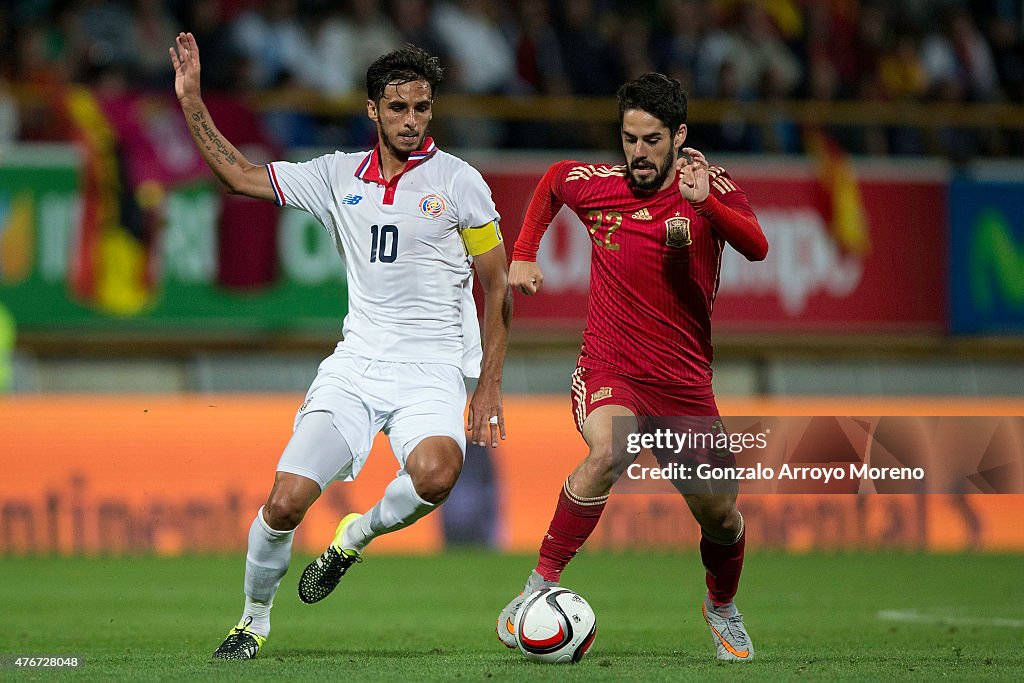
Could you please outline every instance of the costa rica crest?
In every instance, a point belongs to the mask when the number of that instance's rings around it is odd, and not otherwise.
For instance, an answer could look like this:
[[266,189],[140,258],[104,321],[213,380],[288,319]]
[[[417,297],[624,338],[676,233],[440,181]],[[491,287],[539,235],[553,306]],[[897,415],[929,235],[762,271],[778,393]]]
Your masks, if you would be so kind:
[[692,243],[690,231],[690,218],[686,217],[676,216],[665,221],[666,229],[666,245],[670,247],[677,248],[687,247]]
[[429,194],[421,198],[420,203],[420,210],[423,215],[429,217],[438,217],[443,213],[446,207],[445,201],[438,194]]

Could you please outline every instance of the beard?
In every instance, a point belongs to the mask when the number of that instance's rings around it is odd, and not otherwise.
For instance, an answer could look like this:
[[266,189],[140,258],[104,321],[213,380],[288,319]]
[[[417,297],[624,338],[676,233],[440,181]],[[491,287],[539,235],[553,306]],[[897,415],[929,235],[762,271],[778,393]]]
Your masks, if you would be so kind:
[[[675,155],[670,153],[667,156],[664,162],[659,168],[649,160],[642,161],[638,167],[636,164],[630,164],[629,173],[630,178],[633,184],[636,189],[645,192],[652,192],[658,190],[666,180],[670,172],[674,169],[675,163]],[[645,180],[638,178],[635,174],[635,170],[650,169],[652,168],[656,169],[657,173]]]
[[393,155],[399,158],[405,158],[413,151],[421,147],[426,136],[426,131],[420,134],[416,139],[415,145],[410,150],[400,146],[400,142],[405,139],[397,135],[392,137],[387,134],[381,126],[378,131],[380,141]]

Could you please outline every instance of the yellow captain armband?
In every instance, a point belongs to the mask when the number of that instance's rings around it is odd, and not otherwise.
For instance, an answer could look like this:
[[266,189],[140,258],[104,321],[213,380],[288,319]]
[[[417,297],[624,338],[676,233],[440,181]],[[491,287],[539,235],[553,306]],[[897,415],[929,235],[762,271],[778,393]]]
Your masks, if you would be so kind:
[[500,231],[500,227],[497,221],[492,221],[482,226],[463,229],[460,233],[464,244],[469,255],[474,256],[485,253],[502,243],[503,239]]

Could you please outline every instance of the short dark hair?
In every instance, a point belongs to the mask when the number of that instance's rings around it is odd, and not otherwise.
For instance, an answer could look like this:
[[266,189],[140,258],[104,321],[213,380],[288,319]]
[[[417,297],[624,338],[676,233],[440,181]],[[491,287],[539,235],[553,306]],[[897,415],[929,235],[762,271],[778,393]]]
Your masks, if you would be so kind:
[[438,58],[411,44],[407,44],[403,47],[383,55],[373,62],[367,70],[366,78],[367,98],[375,103],[381,99],[387,86],[393,84],[400,84],[423,80],[429,83],[432,98],[443,79],[443,69]]
[[657,118],[673,133],[677,130],[679,126],[686,123],[687,115],[687,94],[679,81],[659,73],[648,72],[622,85],[617,92],[619,107],[619,121],[621,126],[625,111],[632,109],[641,110]]

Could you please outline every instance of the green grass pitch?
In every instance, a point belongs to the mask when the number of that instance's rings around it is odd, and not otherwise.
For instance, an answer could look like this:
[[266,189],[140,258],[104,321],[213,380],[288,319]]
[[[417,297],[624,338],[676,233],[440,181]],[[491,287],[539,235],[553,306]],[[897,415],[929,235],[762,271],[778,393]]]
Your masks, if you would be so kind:
[[214,662],[208,658],[237,618],[241,607],[242,557],[130,558],[0,558],[0,656],[76,654],[86,660],[82,669],[58,671],[0,670],[0,680],[457,680],[761,680],[1022,679],[1024,675],[1024,556],[888,554],[791,555],[750,552],[738,601],[757,649],[757,659],[749,664],[719,664],[699,609],[704,577],[697,555],[582,553],[565,574],[563,583],[585,595],[599,616],[594,649],[576,666],[537,666],[499,645],[493,631],[496,614],[523,582],[534,558],[465,551],[425,557],[368,556],[326,601],[310,607],[299,602],[294,586],[308,557],[296,556],[276,600],[273,632],[259,659],[251,662]]

